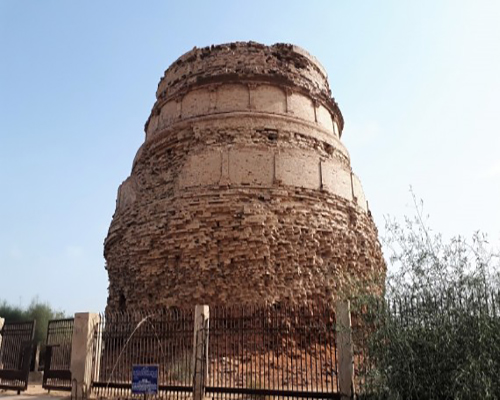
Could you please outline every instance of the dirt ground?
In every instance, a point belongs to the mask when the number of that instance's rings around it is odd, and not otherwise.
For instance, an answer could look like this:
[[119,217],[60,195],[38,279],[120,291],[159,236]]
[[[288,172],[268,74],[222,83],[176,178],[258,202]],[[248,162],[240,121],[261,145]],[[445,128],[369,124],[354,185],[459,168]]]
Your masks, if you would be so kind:
[[70,398],[70,392],[52,391],[51,390],[50,395],[47,390],[43,389],[41,384],[29,384],[27,390],[18,395],[16,391],[8,390],[4,390],[0,389],[0,400],[21,400],[52,399],[50,400],[59,399],[65,399],[65,400]]

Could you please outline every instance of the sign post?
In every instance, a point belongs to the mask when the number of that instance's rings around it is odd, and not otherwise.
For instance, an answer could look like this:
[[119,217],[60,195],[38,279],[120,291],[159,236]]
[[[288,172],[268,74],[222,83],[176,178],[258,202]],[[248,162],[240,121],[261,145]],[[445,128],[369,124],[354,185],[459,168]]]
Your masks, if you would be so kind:
[[151,394],[156,395],[158,392],[158,365],[132,365],[132,394],[143,394],[145,399]]

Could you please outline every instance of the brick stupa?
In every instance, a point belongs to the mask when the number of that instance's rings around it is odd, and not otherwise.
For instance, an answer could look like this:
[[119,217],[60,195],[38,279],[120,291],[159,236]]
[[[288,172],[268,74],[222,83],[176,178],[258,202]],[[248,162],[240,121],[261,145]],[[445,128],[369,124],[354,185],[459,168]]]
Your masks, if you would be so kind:
[[315,58],[299,47],[287,44],[265,45],[241,42],[195,49],[178,58],[166,71],[158,86],[157,99],[145,127],[146,137],[134,160],[131,174],[119,187],[116,210],[105,242],[104,251],[109,277],[108,310],[177,305],[272,303],[282,301],[328,301],[357,288],[380,292],[385,275],[385,267],[377,234],[359,179],[352,171],[348,152],[341,142],[344,121],[337,104],[332,97],[325,70]]

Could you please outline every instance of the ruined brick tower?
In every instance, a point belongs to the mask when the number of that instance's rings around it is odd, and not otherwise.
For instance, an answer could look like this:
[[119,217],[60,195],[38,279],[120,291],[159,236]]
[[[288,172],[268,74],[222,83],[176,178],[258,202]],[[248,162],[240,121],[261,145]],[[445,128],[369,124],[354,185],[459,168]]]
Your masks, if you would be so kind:
[[342,115],[331,95],[325,70],[317,60],[301,48],[286,44],[267,46],[250,42],[196,48],[182,56],[167,69],[158,86],[157,99],[145,127],[146,137],[133,162],[131,174],[119,188],[116,210],[105,243],[104,250],[110,282],[108,304],[109,309],[171,305],[258,303],[284,300],[301,301],[329,301],[339,293],[361,287],[379,291],[385,268],[377,235],[359,179],[351,170],[349,154],[340,140],[344,124]]

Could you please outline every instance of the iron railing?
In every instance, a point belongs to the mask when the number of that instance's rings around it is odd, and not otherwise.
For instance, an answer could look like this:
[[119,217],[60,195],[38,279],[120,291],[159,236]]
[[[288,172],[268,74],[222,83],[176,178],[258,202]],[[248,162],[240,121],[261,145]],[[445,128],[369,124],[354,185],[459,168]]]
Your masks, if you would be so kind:
[[[376,299],[362,303],[354,303],[352,315],[352,332],[354,348],[354,372],[356,393],[364,395],[372,395],[382,388],[388,388],[388,382],[397,375],[402,383],[415,379],[419,382],[432,382],[455,370],[469,364],[467,352],[472,353],[471,360],[475,357],[487,359],[489,354],[500,349],[500,336],[496,334],[500,325],[500,292],[469,292],[450,291],[446,293],[420,294],[412,296],[402,296],[388,300]],[[421,366],[431,364],[433,369]],[[403,371],[412,371],[403,377]],[[405,387],[398,387],[404,393]],[[485,345],[490,347],[484,351]]]
[[268,307],[216,307],[210,309],[209,348],[208,360],[209,364],[208,379],[206,390],[208,396],[214,398],[253,398],[262,399],[270,397],[319,398],[339,398],[337,376],[336,337],[335,314],[331,307],[309,306],[277,305]]
[[175,308],[159,310],[154,312],[119,312],[102,314],[95,330],[92,369],[92,385],[91,390],[98,396],[109,396],[130,397],[132,382],[132,366],[138,364],[158,365],[158,374],[159,396],[172,395],[184,397],[192,393],[193,359],[192,361],[193,347],[194,315],[192,310],[184,310]]
[[51,320],[48,322],[46,346],[45,350],[44,373],[42,385],[44,389],[51,390],[71,390],[71,374],[70,370],[71,360],[72,338],[73,332],[74,318],[65,319]]
[[354,386],[355,393],[365,393],[371,384],[372,374],[376,373],[374,362],[370,352],[370,341],[373,335],[380,327],[384,320],[383,317],[386,311],[386,303],[381,299],[377,298],[369,299],[356,300],[351,303],[351,329],[353,348]]
[[[203,386],[208,397],[220,399],[231,398],[314,398],[339,399],[335,312],[331,306],[300,306],[279,304],[274,306],[211,307],[207,325],[202,328],[205,333],[194,332],[194,312],[175,309],[158,311],[154,313],[142,312],[109,313],[101,316],[95,331],[92,370],[92,391],[98,396],[131,397],[132,365],[137,364],[159,365],[159,396],[191,397],[193,390],[195,362],[202,361]],[[202,360],[194,359],[193,340],[199,337],[208,338],[208,353],[203,352]],[[204,365],[208,365],[208,371],[204,370]]]
[[5,322],[1,332],[2,339],[0,349],[0,389],[7,389],[21,391],[27,389],[29,372],[34,343],[33,343],[35,328],[35,321],[30,321],[26,322]]

